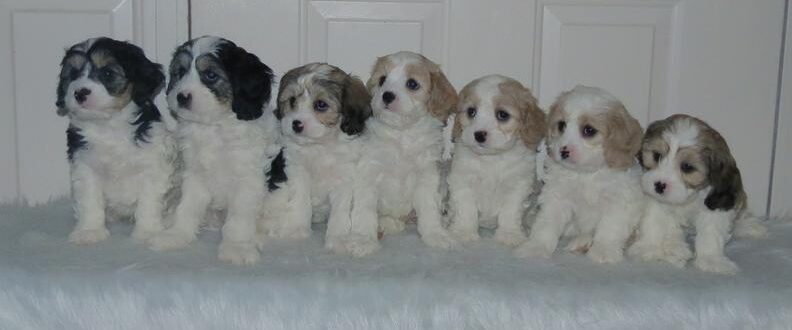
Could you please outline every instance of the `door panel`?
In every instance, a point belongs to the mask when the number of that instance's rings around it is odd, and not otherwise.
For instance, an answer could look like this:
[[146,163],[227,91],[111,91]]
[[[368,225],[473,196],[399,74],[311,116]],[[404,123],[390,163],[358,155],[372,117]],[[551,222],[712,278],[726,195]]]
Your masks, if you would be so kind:
[[[109,1],[64,1],[5,1],[0,4],[0,69],[0,108],[0,133],[4,135],[0,143],[0,154],[4,155],[0,160],[0,201],[9,201],[21,198],[30,202],[44,202],[52,198],[69,194],[68,165],[65,154],[65,130],[69,120],[55,115],[55,91],[60,60],[66,47],[90,37],[107,36],[142,44],[144,34],[159,36],[173,43],[177,39],[175,24],[170,34],[165,31],[168,24],[160,24],[161,36],[154,29],[156,16],[143,17],[144,12],[166,14],[170,8],[174,14],[177,1],[172,1],[167,4],[150,1],[121,0]],[[156,58],[158,44],[155,39],[146,50],[150,57]],[[186,39],[186,32],[181,35]]]

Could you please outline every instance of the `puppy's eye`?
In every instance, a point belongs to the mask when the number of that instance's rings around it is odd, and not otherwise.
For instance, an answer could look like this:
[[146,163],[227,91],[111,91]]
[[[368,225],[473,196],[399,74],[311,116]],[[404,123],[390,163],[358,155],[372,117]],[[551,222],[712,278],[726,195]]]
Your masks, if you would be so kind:
[[695,171],[696,169],[694,166],[689,163],[685,162],[684,162],[680,164],[680,170],[684,173],[690,173]]
[[584,137],[589,138],[595,136],[598,131],[596,129],[589,125],[585,125],[582,130],[581,132]]
[[475,117],[477,113],[477,109],[473,107],[468,107],[466,111],[467,115],[469,118],[473,118]]
[[511,116],[509,113],[503,110],[497,110],[496,113],[496,119],[499,121],[503,122],[508,121]]
[[653,152],[652,155],[654,162],[659,162],[659,161],[661,158],[661,154],[658,152]]
[[323,112],[327,111],[329,106],[328,105],[325,101],[321,100],[316,100],[314,103],[314,109],[319,112]]
[[183,67],[181,67],[177,69],[175,73],[176,73],[176,76],[180,77],[184,76],[187,72],[187,69]]
[[109,79],[113,77],[114,76],[114,72],[110,69],[109,68],[105,68],[100,71],[100,74],[103,79]]
[[212,71],[205,71],[203,75],[204,79],[209,82],[214,82],[219,78],[218,74]]
[[297,99],[293,96],[288,99],[289,103],[289,106],[292,108],[296,107],[295,106],[296,100]]
[[384,75],[379,78],[379,86],[382,86],[384,83],[386,79],[386,76]]
[[408,79],[406,83],[406,87],[411,90],[414,91],[418,90],[420,87],[420,85],[416,80],[412,79]]
[[566,122],[564,121],[559,121],[557,124],[558,131],[562,133],[565,131],[566,126]]

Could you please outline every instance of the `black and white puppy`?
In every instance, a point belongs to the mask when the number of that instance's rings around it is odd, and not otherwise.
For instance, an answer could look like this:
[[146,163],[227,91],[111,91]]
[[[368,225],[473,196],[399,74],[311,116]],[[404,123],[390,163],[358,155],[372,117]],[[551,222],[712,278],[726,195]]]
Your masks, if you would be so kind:
[[165,78],[160,65],[149,61],[139,47],[129,43],[106,38],[92,38],[68,48],[61,64],[60,80],[57,89],[57,114],[68,117],[70,121],[66,134],[74,210],[77,223],[68,240],[75,243],[95,243],[110,236],[105,224],[107,218],[132,216],[136,223],[132,236],[143,241],[161,230],[165,196],[171,185],[171,177],[174,171],[175,144],[160,119],[160,113],[152,101],[164,85]]
[[312,63],[291,70],[284,75],[280,83],[276,115],[280,120],[281,131],[284,137],[286,169],[288,182],[281,191],[292,191],[288,193],[275,192],[267,202],[273,205],[268,210],[282,209],[288,213],[268,212],[264,218],[264,226],[270,235],[291,238],[306,237],[310,231],[311,219],[315,222],[328,221],[325,246],[330,249],[338,249],[341,237],[350,233],[350,218],[353,180],[362,145],[358,137],[365,127],[365,122],[371,115],[370,96],[363,82],[358,78],[348,74],[339,68],[325,63]]
[[228,40],[210,36],[205,36],[184,43],[175,50],[170,67],[170,79],[167,90],[168,106],[178,122],[176,135],[183,163],[181,198],[175,210],[173,225],[161,234],[148,241],[154,250],[163,250],[183,247],[194,240],[202,220],[207,216],[207,212],[225,212],[226,218],[222,230],[222,240],[219,247],[219,259],[236,264],[254,264],[259,258],[255,240],[256,220],[259,216],[262,202],[267,193],[265,173],[270,172],[270,164],[279,152],[278,132],[270,101],[273,76],[271,70],[254,55]]
[[702,120],[686,115],[678,114],[651,124],[643,138],[642,149],[639,157],[645,170],[641,182],[644,192],[651,197],[639,231],[638,241],[628,250],[630,255],[646,260],[663,260],[682,268],[693,255],[686,241],[683,226],[691,225],[696,229],[694,267],[704,271],[731,274],[737,271],[738,267],[724,255],[724,246],[732,235],[746,237],[761,237],[767,232],[759,219],[751,215],[747,208],[747,197],[743,189],[740,172],[727,144],[722,136]]

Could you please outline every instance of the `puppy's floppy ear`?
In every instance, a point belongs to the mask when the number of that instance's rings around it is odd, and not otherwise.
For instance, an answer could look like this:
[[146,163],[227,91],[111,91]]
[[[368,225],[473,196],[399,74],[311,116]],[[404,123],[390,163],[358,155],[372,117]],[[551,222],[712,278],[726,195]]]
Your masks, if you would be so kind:
[[374,64],[372,68],[370,77],[366,83],[366,89],[370,92],[377,86],[379,85],[379,80],[382,75],[384,71],[384,67],[387,57],[378,57]]
[[462,133],[463,130],[463,126],[461,121],[462,117],[466,115],[464,111],[460,111],[455,114],[455,116],[452,131],[452,141],[456,141]]
[[511,89],[511,91],[505,90],[503,91],[515,96],[520,114],[520,135],[524,143],[531,150],[535,150],[545,135],[547,128],[546,117],[544,113],[538,106],[538,102],[532,94],[530,90],[516,81],[509,84],[505,84],[500,88],[507,89]]
[[438,68],[430,72],[431,87],[427,110],[436,118],[445,123],[446,123],[448,117],[454,110],[458,102],[458,96],[454,88],[440,69]]
[[365,128],[365,121],[373,114],[370,105],[371,97],[368,91],[360,79],[351,75],[346,75],[343,84],[343,89],[342,106],[340,110],[342,118],[340,125],[340,129],[347,135],[356,135],[362,133]]
[[226,42],[219,48],[221,49],[219,58],[222,62],[231,83],[233,95],[232,110],[236,115],[237,119],[244,120],[253,120],[259,118],[263,112],[263,105],[270,100],[273,75],[271,69],[260,61],[258,57],[242,48],[237,46],[231,42]]
[[607,131],[607,135],[604,141],[604,154],[606,162],[609,167],[616,169],[625,169],[630,167],[635,164],[635,158],[641,147],[642,129],[639,122],[629,114],[621,103],[616,103],[608,110]]
[[56,105],[57,109],[56,113],[60,116],[65,116],[68,112],[65,103],[65,96],[69,83],[74,79],[76,74],[79,74],[79,68],[76,68],[69,59],[77,56],[81,56],[85,53],[73,49],[77,46],[67,50],[60,64],[61,66],[61,71],[59,75],[59,80],[56,93],[57,93]]
[[[737,204],[742,202],[744,195],[740,172],[725,142],[718,134],[709,146],[704,148],[703,152],[708,168],[708,181],[711,187],[711,190],[705,200],[705,205],[711,210],[723,210],[725,211],[733,209]],[[709,131],[715,134],[715,131]]]

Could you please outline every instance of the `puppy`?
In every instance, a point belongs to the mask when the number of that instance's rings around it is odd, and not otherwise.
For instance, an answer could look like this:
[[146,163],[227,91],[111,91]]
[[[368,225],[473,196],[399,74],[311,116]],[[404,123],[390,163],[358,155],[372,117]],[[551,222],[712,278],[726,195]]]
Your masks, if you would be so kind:
[[95,243],[110,236],[105,224],[107,217],[134,217],[135,225],[132,235],[135,239],[144,240],[162,230],[163,199],[171,186],[171,177],[174,171],[173,158],[175,154],[175,143],[162,124],[160,113],[152,101],[164,85],[165,78],[160,65],[151,62],[136,45],[107,38],[93,38],[77,44],[68,49],[61,63],[62,68],[57,89],[57,114],[69,117],[69,126],[66,132],[74,210],[77,223],[68,240],[75,243]]
[[[268,190],[265,173],[270,173],[269,179],[284,179],[281,173],[273,173],[272,170],[282,171],[282,167],[274,168],[270,165],[283,157],[277,157],[280,150],[276,120],[269,105],[273,76],[271,70],[255,56],[228,40],[208,35],[186,42],[175,50],[170,67],[170,81],[167,88],[167,103],[178,123],[176,133],[183,163],[181,197],[175,211],[173,225],[161,234],[149,240],[151,247],[157,251],[183,247],[194,240],[201,221],[209,212],[226,212],[225,222],[222,228],[222,240],[219,247],[219,259],[236,264],[254,264],[258,259],[255,230],[262,203]],[[269,111],[263,111],[266,104]]]
[[282,190],[273,194],[267,203],[273,205],[267,210],[280,209],[284,211],[268,213],[262,225],[270,235],[281,237],[305,237],[309,234],[312,217],[315,222],[328,221],[325,246],[330,249],[337,249],[341,238],[350,233],[350,218],[353,180],[361,146],[359,135],[365,130],[365,122],[371,115],[370,96],[362,81],[334,66],[322,63],[312,63],[291,70],[284,75],[280,83],[276,116],[280,121],[281,132],[284,137],[285,172],[289,180]]
[[351,235],[344,239],[344,245],[338,249],[359,256],[367,255],[379,248],[378,232],[388,234],[401,231],[410,217],[417,216],[418,231],[423,241],[432,247],[451,248],[457,243],[442,225],[440,209],[441,200],[439,162],[442,154],[443,144],[443,129],[448,116],[454,109],[457,99],[456,91],[441,71],[438,65],[418,54],[410,52],[400,52],[378,58],[366,86],[372,95],[371,106],[374,114],[366,123],[365,139],[361,158],[356,168],[351,219]]
[[640,169],[635,159],[640,146],[642,130],[637,120],[630,116],[621,102],[613,96],[600,88],[578,86],[570,91],[561,94],[551,108],[548,118],[547,144],[549,157],[546,163],[545,185],[539,197],[540,210],[534,224],[528,241],[516,249],[515,254],[520,257],[550,257],[563,233],[573,237],[566,250],[587,253],[591,260],[600,263],[614,263],[622,260],[625,245],[641,218],[645,201],[640,186]]
[[451,211],[453,215],[451,230],[461,241],[479,240],[478,226],[496,227],[495,240],[511,246],[517,246],[526,239],[521,225],[528,198],[533,191],[536,178],[536,149],[546,132],[545,116],[530,91],[514,79],[498,75],[491,75],[474,80],[461,90],[453,132],[455,147],[450,173],[447,180],[449,185]]
[[685,240],[685,234],[682,227],[691,224],[696,228],[694,267],[704,271],[731,274],[738,272],[738,267],[724,255],[724,246],[729,240],[733,232],[736,236],[761,237],[767,232],[760,220],[747,213],[746,195],[743,189],[740,173],[724,138],[706,123],[694,117],[678,114],[651,124],[645,134],[639,159],[645,170],[641,182],[644,193],[652,197],[648,203],[646,213],[641,225],[639,238],[628,251],[630,255],[646,260],[663,260],[681,268],[693,256]]

